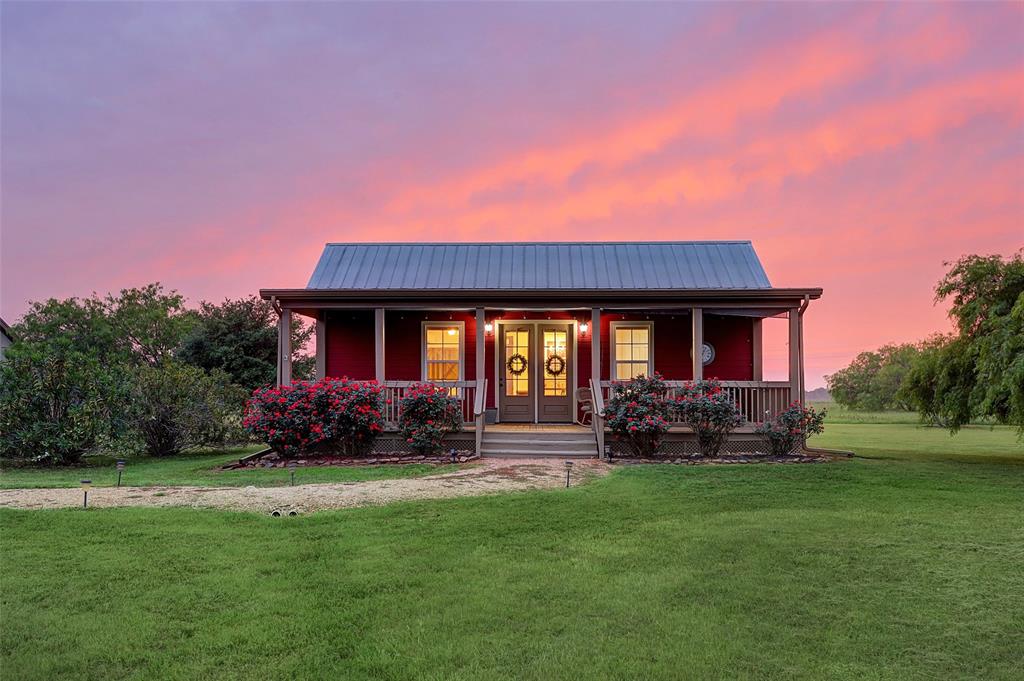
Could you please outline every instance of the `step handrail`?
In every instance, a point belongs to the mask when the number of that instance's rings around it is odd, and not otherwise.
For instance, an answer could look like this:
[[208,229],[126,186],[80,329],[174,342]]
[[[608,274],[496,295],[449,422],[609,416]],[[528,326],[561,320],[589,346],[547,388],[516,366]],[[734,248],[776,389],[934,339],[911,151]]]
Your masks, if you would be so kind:
[[475,441],[475,450],[478,457],[481,453],[483,432],[485,426],[486,394],[488,382],[486,378],[476,380],[476,389],[474,409]]
[[592,398],[593,411],[592,414],[592,426],[594,430],[597,449],[597,454],[599,459],[605,458],[605,443],[604,424],[605,408],[600,383],[591,378],[589,382]]

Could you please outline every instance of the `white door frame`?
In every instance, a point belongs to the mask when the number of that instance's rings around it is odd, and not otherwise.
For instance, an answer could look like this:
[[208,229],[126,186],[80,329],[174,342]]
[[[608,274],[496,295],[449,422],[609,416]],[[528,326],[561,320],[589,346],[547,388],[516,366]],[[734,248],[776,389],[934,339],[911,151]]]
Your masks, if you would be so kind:
[[[537,326],[544,324],[564,324],[570,326],[572,338],[572,352],[573,385],[567,387],[571,401],[570,423],[575,423],[578,412],[576,397],[577,385],[579,381],[577,370],[578,320],[571,318],[567,319],[494,319],[494,347],[495,365],[494,402],[497,413],[496,418],[496,423],[500,423],[501,403],[501,375],[504,369],[501,355],[498,351],[502,345],[502,325],[532,325],[534,329],[531,355],[537,352],[539,345],[537,340],[539,336]],[[540,385],[540,376],[538,363],[531,356],[529,364],[534,365],[531,375],[533,390],[533,418],[532,423],[538,423],[538,400]]]

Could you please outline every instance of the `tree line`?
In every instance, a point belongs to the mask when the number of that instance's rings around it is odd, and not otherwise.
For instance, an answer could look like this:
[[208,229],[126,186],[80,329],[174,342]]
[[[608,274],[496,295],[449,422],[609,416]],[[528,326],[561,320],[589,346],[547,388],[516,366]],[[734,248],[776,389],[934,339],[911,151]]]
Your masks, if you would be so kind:
[[[13,341],[0,365],[0,458],[55,464],[73,463],[97,448],[124,455],[169,456],[194,447],[221,445],[242,440],[241,415],[245,400],[252,391],[276,381],[277,353],[277,315],[270,303],[253,297],[188,307],[183,296],[156,283],[100,297],[53,299],[32,303],[27,313],[12,328]],[[301,352],[313,330],[292,320],[293,375],[297,378],[312,377],[315,360]]]
[[1023,249],[1010,257],[969,255],[946,265],[950,268],[936,287],[936,303],[950,303],[949,315],[954,323],[954,332],[947,334],[936,334],[920,342],[884,346],[874,351],[860,353],[848,366],[825,378],[833,399],[848,408],[866,410],[899,409],[919,412],[923,421],[956,430],[976,419],[990,419],[998,423],[1016,425],[1024,435],[1024,253]]

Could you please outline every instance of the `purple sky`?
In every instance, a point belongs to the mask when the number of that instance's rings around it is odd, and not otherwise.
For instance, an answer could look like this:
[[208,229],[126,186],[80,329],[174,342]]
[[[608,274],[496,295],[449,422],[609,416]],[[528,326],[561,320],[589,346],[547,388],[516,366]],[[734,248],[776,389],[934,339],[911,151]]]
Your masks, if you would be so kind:
[[826,296],[807,313],[808,380],[811,387],[861,350],[949,328],[942,309],[932,306],[932,289],[946,261],[970,252],[1007,254],[1024,245],[1024,17],[1021,4],[639,4],[41,3],[2,3],[0,315],[14,322],[32,299],[90,294],[158,280],[196,300],[248,295],[262,286],[303,286],[325,241],[382,240],[752,239],[775,285],[824,286]]

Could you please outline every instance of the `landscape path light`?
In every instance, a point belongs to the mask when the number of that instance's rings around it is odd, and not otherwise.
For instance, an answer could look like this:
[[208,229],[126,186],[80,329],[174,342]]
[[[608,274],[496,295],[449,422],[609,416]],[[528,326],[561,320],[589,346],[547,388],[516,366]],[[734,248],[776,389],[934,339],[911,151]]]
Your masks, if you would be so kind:
[[92,483],[90,479],[81,479],[80,482],[81,487],[83,490],[83,509],[86,509],[87,507],[88,492],[91,487]]
[[297,465],[296,461],[288,461],[287,467],[290,473],[290,483],[293,487],[295,483],[295,473]]
[[566,488],[569,488],[570,484],[570,475],[573,464],[573,461],[565,460],[566,476]]
[[126,463],[123,459],[116,460],[116,468],[118,473],[117,482],[118,489],[121,485],[122,477],[122,473],[125,467]]

